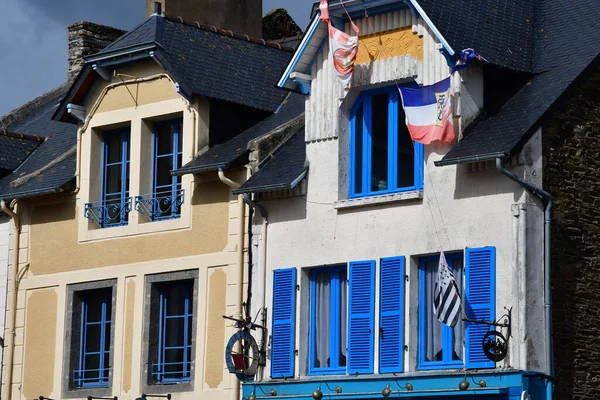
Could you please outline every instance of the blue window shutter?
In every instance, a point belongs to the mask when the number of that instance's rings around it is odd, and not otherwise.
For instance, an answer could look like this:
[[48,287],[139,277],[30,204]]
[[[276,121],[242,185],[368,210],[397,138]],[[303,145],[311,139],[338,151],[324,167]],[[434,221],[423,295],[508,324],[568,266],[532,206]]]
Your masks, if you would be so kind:
[[403,372],[404,336],[404,295],[405,257],[381,258],[380,269],[380,307],[379,356],[379,373],[386,373]]
[[348,357],[347,370],[349,374],[358,373],[373,373],[374,335],[374,303],[375,281],[375,261],[360,261],[358,262],[350,262],[349,285],[348,328]]
[[295,309],[296,287],[296,268],[274,270],[273,299],[273,316],[271,370],[271,378],[282,378],[293,377],[294,373],[295,333]]
[[[474,319],[491,321],[495,320],[495,291],[496,247],[484,247],[482,248],[469,248],[465,250],[466,266],[466,305],[465,310],[468,317]],[[482,343],[484,335],[491,329],[488,325],[467,322],[465,335],[466,357],[466,368],[495,368],[495,363],[487,358],[483,351]]]

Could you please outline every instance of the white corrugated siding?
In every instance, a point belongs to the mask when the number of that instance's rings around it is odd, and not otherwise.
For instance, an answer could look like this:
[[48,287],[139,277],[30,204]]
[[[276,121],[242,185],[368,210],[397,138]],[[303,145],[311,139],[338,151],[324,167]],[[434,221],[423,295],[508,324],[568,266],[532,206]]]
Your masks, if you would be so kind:
[[[360,30],[361,36],[412,26],[413,31],[423,37],[423,44],[424,56],[422,62],[409,55],[383,60],[379,60],[369,64],[357,65],[354,72],[352,86],[357,87],[398,80],[415,79],[419,84],[428,85],[443,79],[448,76],[450,70],[443,56],[437,48],[437,41],[434,35],[421,18],[413,17],[408,9],[392,13],[379,15],[361,19],[355,21]],[[306,101],[306,141],[312,141],[323,140],[338,137],[339,133],[340,118],[339,111],[345,92],[335,77],[332,63],[329,59],[329,47],[326,41],[313,64],[311,70],[312,83],[311,92]],[[346,23],[346,31],[350,34],[350,26]]]

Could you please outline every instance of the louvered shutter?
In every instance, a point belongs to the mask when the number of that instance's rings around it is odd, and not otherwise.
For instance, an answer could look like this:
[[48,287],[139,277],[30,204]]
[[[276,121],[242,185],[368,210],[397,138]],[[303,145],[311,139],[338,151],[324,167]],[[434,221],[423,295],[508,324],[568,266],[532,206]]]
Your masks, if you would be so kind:
[[[495,283],[496,251],[495,247],[484,247],[482,248],[469,248],[465,250],[466,268],[466,314],[471,319],[491,321],[495,320],[495,293],[496,287]],[[483,337],[491,328],[487,325],[467,322],[465,335],[466,357],[466,368],[494,368],[496,364],[485,356],[482,345]]]
[[289,269],[274,270],[273,298],[273,322],[272,335],[271,358],[271,378],[282,378],[293,377],[294,373],[295,319],[296,277],[296,268]]
[[374,335],[374,302],[375,280],[375,261],[361,261],[359,262],[350,262],[349,283],[348,330],[348,359],[347,370],[349,374],[358,373],[373,373]]
[[404,319],[405,261],[404,257],[394,257],[381,259],[380,268],[380,303],[379,360],[379,372],[384,373],[403,372],[404,336]]

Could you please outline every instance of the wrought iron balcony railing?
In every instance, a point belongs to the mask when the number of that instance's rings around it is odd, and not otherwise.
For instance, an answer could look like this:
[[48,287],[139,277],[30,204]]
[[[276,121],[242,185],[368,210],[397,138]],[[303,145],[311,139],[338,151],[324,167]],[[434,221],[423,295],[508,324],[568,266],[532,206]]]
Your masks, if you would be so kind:
[[159,363],[152,362],[152,376],[157,382],[162,383],[187,382],[190,381],[191,360],[186,362],[181,362]]
[[86,203],[85,205],[84,216],[93,222],[96,222],[100,228],[127,225],[128,221],[128,215],[131,210],[131,205],[132,201],[131,197],[126,197],[112,200]]
[[146,216],[151,221],[163,220],[165,219],[180,218],[181,206],[184,202],[184,190],[182,189],[172,191],[167,191],[151,194],[136,196],[135,199],[135,208],[141,215]]
[[73,374],[73,382],[76,386],[81,388],[86,387],[109,387],[109,372],[111,368],[107,367],[108,368],[92,369],[74,369]]

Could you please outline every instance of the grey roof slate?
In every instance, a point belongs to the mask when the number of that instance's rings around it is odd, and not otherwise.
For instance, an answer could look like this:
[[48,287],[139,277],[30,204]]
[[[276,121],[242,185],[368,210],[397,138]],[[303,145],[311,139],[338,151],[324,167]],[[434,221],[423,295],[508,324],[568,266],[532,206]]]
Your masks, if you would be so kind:
[[217,170],[219,168],[227,168],[246,161],[248,154],[248,143],[253,140],[294,119],[301,115],[304,111],[304,96],[299,94],[285,92],[288,96],[282,103],[278,111],[269,117],[243,132],[223,143],[213,146],[209,150],[188,163],[178,170],[173,172],[174,175],[179,175]]
[[[537,0],[535,6],[534,25],[535,27],[531,59],[532,71],[537,73],[494,114],[486,115],[469,127],[466,136],[435,165],[454,164],[476,159],[489,159],[497,157],[508,157],[521,148],[540,125],[565,96],[569,88],[573,87],[593,68],[598,65],[600,57],[600,0],[555,0],[551,1]],[[512,35],[509,28],[506,35]],[[444,4],[453,2],[440,2]]]
[[174,78],[184,93],[190,95],[194,94],[232,102],[268,111],[275,111],[287,93],[276,87],[276,82],[284,71],[292,56],[292,48],[232,34],[228,31],[215,31],[208,27],[162,16],[154,15],[106,48],[88,59],[102,64],[101,59],[151,44],[155,45],[154,56]]
[[286,141],[273,155],[271,159],[267,162],[238,189],[231,192],[235,194],[263,192],[274,190],[291,189],[293,184],[298,182],[297,181],[307,169],[306,162],[306,149],[304,128]]
[[[62,86],[37,99],[35,107],[29,109],[25,117],[10,124],[6,129],[10,131],[46,137],[46,141],[38,146],[24,162],[12,173],[0,179],[0,199],[11,199],[58,192],[67,186],[75,178],[75,155],[70,156],[49,168],[43,169],[62,155],[68,152],[76,144],[77,126],[72,124],[52,120],[52,116],[58,105],[56,99],[63,96],[69,86]],[[39,170],[45,169],[22,185],[11,187],[11,182],[18,178],[41,171]]]
[[21,135],[0,130],[0,170],[4,170],[10,172],[14,171],[18,166],[26,160],[29,156],[40,144],[44,139],[40,137],[30,137],[26,135]]
[[523,71],[531,71],[534,31],[534,7],[537,0],[453,0],[449,1],[431,0],[416,0],[435,26],[457,54],[464,48],[473,48],[491,63],[500,66]]

